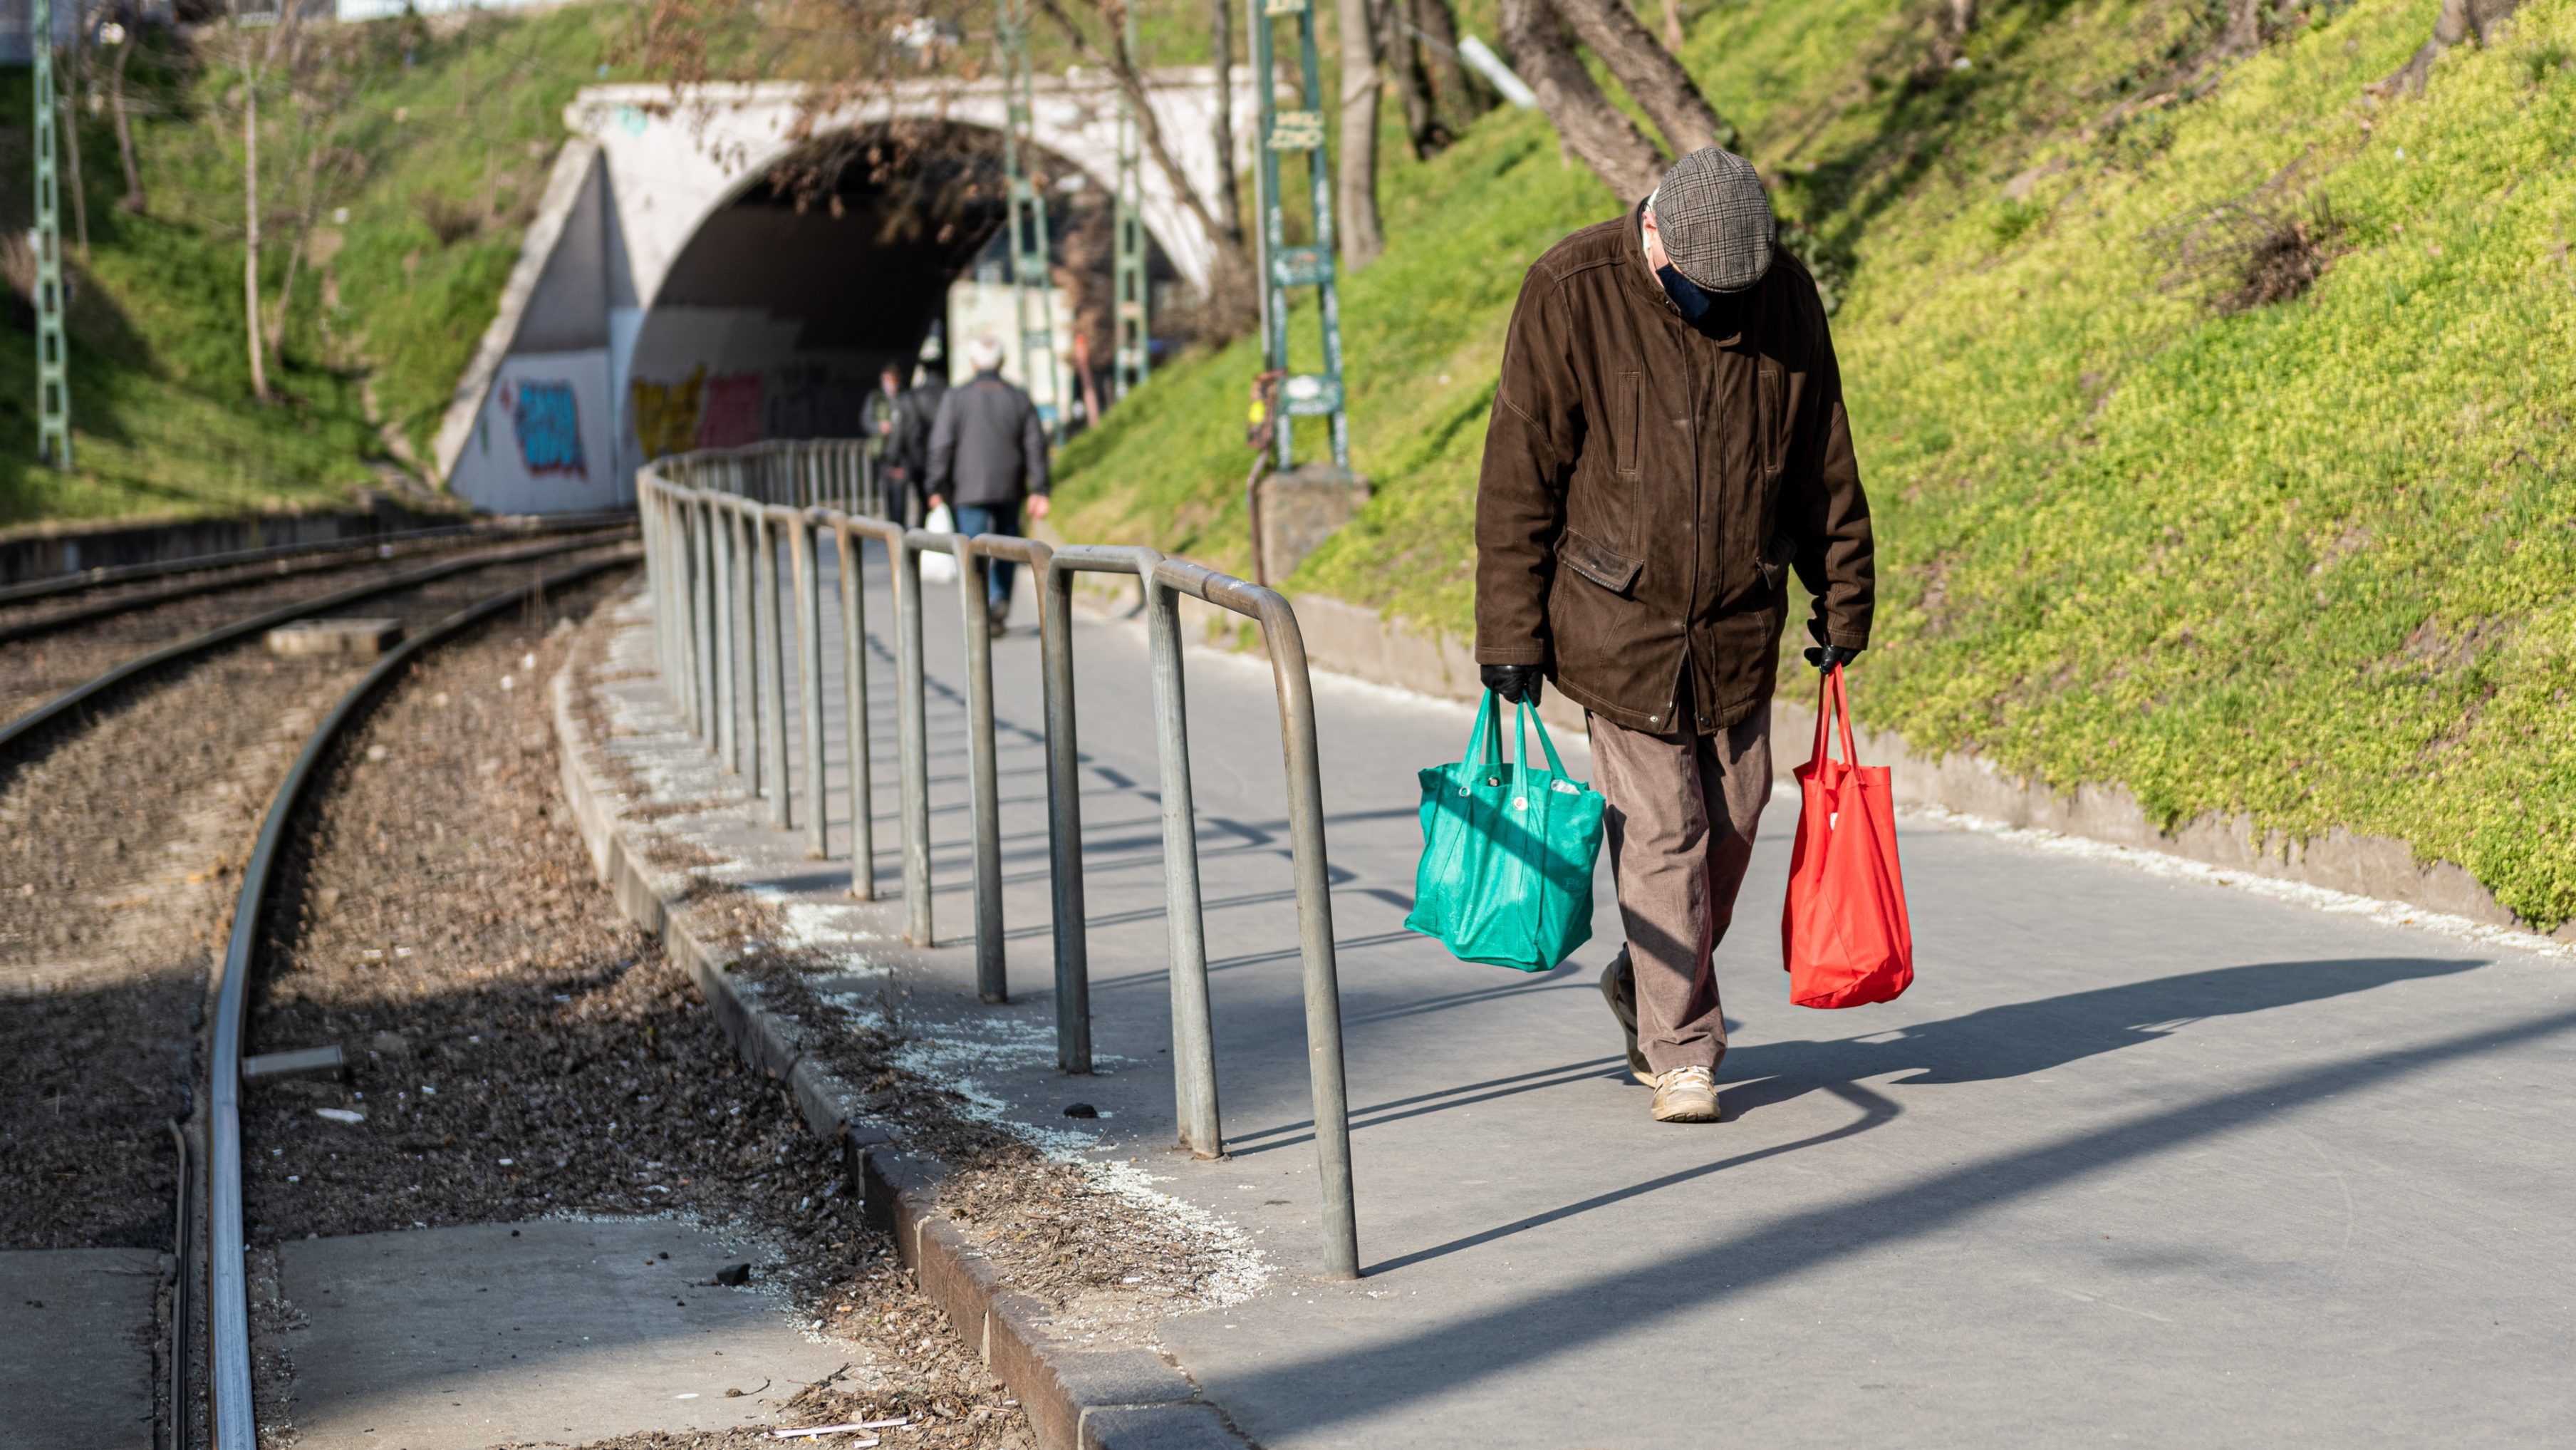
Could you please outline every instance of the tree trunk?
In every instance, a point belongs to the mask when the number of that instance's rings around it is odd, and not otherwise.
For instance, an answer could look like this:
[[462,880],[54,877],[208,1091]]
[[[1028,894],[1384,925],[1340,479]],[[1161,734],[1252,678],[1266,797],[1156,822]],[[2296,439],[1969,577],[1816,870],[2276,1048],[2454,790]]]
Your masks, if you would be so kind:
[[137,41],[136,32],[129,30],[121,44],[111,71],[110,98],[126,189],[118,205],[130,213],[141,214],[146,208],[146,195],[140,173],[125,100],[124,81],[126,67]]
[[1599,56],[1662,134],[1676,157],[1710,146],[1733,146],[1736,142],[1735,129],[1720,118],[1673,54],[1660,45],[1637,19],[1624,0],[1552,0],[1579,39]]
[[1663,42],[1667,50],[1678,57],[1685,43],[1685,36],[1682,11],[1682,0],[1664,0],[1663,11]]
[[1341,153],[1337,175],[1339,243],[1345,268],[1354,273],[1370,265],[1384,250],[1384,239],[1376,202],[1378,120],[1382,87],[1377,58],[1378,38],[1371,0],[1338,0],[1341,100]]
[[1379,13],[1381,23],[1380,52],[1386,73],[1404,112],[1409,145],[1416,161],[1424,160],[1444,149],[1452,139],[1436,108],[1429,78],[1421,59],[1422,47],[1416,44],[1407,21],[1407,0],[1380,0]]
[[2496,26],[2516,10],[2521,0],[2445,0],[2431,36],[2402,68],[2368,89],[2375,94],[2422,93],[2432,65],[2444,51],[2473,37],[2482,45],[2488,42]]
[[1666,163],[1657,148],[1626,115],[1610,105],[1565,35],[1560,20],[1547,0],[1500,0],[1500,24],[1503,40],[1515,71],[1528,83],[1565,144],[1623,199],[1643,199],[1660,181]]
[[1423,47],[1439,108],[1453,137],[1499,102],[1482,77],[1460,64],[1457,56],[1458,30],[1450,0],[1410,0],[1414,24],[1430,42]]
[[75,216],[78,257],[85,267],[90,261],[90,241],[86,215],[85,192],[79,144],[80,99],[85,89],[83,84],[88,66],[88,55],[83,41],[87,28],[85,17],[74,38],[73,64],[69,69],[67,85],[60,99],[62,114],[60,121],[69,169],[69,190]]
[[2219,55],[2226,56],[2249,54],[2260,47],[2264,0],[2227,0],[2227,25],[2217,48]]
[[255,398],[263,403],[271,400],[265,369],[259,271],[261,241],[258,166],[258,123],[257,90],[260,69],[251,62],[248,36],[242,39],[245,110],[243,134],[245,145],[244,184],[246,235],[244,283],[246,331],[251,379]]
[[1224,237],[1240,250],[1245,239],[1238,177],[1235,168],[1236,147],[1232,114],[1233,87],[1232,64],[1234,43],[1231,0],[1210,0],[1215,111],[1212,126],[1217,178],[1216,221]]

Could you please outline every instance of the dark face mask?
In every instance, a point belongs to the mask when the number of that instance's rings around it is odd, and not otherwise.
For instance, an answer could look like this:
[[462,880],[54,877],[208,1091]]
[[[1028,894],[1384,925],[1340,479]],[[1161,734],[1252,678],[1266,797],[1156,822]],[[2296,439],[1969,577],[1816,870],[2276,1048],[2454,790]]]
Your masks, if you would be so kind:
[[1685,321],[1698,325],[1717,305],[1717,299],[1680,274],[1675,267],[1668,263],[1656,270],[1657,278]]
[[1669,264],[1656,270],[1658,280],[1684,320],[1704,335],[1717,339],[1731,338],[1743,330],[1746,293],[1715,294],[1698,287]]

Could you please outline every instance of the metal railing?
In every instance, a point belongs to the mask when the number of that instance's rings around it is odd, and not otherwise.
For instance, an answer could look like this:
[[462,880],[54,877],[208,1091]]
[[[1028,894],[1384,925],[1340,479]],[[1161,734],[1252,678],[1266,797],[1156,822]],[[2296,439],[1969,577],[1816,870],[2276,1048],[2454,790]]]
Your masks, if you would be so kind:
[[[828,497],[775,496],[807,474],[765,460],[759,448],[658,459],[638,477],[658,659],[677,705],[720,764],[767,799],[770,823],[793,829],[801,813],[810,854],[828,855],[820,537],[833,538],[839,584],[852,895],[875,899],[864,543],[885,548],[893,602],[903,933],[914,945],[933,945],[922,554],[955,558],[966,681],[976,980],[983,1001],[1007,1001],[992,653],[984,612],[986,566],[1005,559],[1029,567],[1038,585],[1058,1063],[1068,1073],[1089,1073],[1092,1061],[1071,600],[1072,576],[1085,572],[1134,575],[1146,596],[1163,827],[1176,1109],[1180,1141],[1202,1158],[1223,1157],[1189,756],[1179,598],[1185,594],[1256,621],[1271,662],[1280,711],[1327,1276],[1359,1275],[1342,1040],[1314,705],[1302,636],[1292,607],[1280,593],[1148,549],[1082,545],[1058,549],[1016,536],[931,533],[885,520],[874,488]],[[791,667],[797,680],[802,781],[791,781],[783,681]],[[776,444],[780,455],[817,444]]]

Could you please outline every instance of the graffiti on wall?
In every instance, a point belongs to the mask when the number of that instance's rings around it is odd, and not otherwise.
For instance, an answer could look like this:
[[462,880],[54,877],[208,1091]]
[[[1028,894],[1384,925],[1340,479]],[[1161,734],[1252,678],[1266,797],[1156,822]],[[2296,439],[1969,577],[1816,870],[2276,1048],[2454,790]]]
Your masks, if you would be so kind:
[[762,379],[758,373],[742,373],[709,378],[696,441],[699,448],[711,449],[741,446],[762,441],[761,412]]
[[701,365],[680,382],[658,382],[639,377],[630,382],[630,410],[635,438],[649,459],[702,448],[736,447],[769,439],[859,436],[866,385],[857,377],[820,362],[797,361],[764,372],[746,372],[710,377]]
[[581,438],[577,400],[573,383],[563,380],[505,379],[500,390],[501,408],[511,416],[524,468],[532,475],[587,478],[587,468]]
[[631,414],[637,440],[648,459],[687,451],[696,446],[702,397],[706,380],[704,367],[693,370],[686,379],[675,383],[660,383],[638,378],[631,383]]

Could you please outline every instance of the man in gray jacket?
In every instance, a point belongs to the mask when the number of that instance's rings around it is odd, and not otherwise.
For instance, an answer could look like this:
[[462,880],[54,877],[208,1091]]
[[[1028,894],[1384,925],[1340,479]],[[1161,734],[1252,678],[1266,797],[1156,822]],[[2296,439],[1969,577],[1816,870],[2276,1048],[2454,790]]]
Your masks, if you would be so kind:
[[[967,352],[975,377],[942,397],[931,433],[925,479],[929,505],[952,504],[958,533],[1019,535],[1023,502],[1034,519],[1047,517],[1049,480],[1046,438],[1028,393],[998,375],[1003,351],[1000,340],[987,334],[971,343]],[[1006,560],[987,560],[988,628],[996,637],[1005,630],[1015,566]]]

